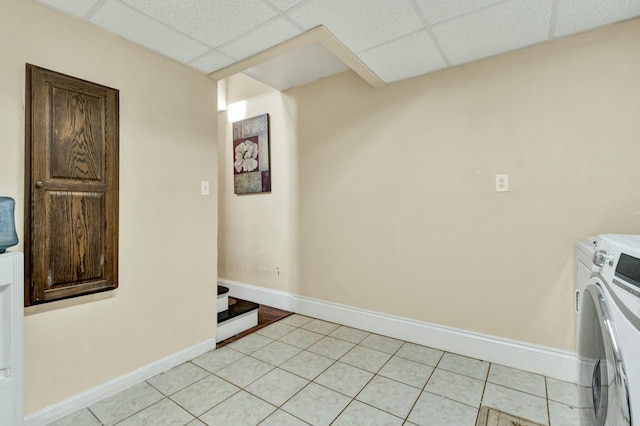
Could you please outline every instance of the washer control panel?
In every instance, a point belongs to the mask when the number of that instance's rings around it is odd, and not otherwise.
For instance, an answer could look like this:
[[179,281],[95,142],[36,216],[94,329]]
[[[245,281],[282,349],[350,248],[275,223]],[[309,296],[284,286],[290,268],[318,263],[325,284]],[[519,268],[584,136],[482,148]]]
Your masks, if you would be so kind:
[[599,236],[593,259],[595,269],[604,279],[617,304],[626,315],[630,322],[640,330],[640,235],[605,234]]

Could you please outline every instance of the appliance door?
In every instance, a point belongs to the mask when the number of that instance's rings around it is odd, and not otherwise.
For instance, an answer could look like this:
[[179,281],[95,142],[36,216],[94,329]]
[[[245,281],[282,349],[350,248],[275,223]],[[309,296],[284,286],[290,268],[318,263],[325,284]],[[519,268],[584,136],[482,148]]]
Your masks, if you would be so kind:
[[23,296],[22,292],[23,284],[23,271],[22,254],[15,252],[0,254],[0,425],[23,425],[23,370],[22,366],[23,360]]
[[588,410],[582,410],[581,425],[586,426],[626,426],[631,425],[627,378],[621,354],[619,341],[610,312],[604,285],[599,278],[594,278],[584,291],[580,324],[580,340],[578,346],[578,352],[580,359],[581,406]]

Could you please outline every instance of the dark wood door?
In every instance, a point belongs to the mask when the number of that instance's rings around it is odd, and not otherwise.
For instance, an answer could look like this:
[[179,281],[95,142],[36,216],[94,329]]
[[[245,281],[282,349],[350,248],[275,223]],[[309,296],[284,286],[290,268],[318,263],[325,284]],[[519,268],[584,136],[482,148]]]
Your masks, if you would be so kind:
[[25,256],[25,306],[112,289],[118,287],[118,153],[119,133],[118,124],[119,94],[117,90],[27,64],[26,81]]

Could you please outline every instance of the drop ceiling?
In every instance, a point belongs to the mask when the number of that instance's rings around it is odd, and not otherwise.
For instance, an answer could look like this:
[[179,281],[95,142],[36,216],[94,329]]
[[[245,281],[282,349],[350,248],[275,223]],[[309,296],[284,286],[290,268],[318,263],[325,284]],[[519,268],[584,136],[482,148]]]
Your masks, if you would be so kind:
[[[39,2],[80,18],[217,79],[232,72],[243,71],[255,78],[282,90],[352,67],[375,87],[574,34],[612,23],[640,16],[640,0],[38,0]],[[296,53],[283,48],[289,41],[299,39],[316,27],[322,27],[336,39],[338,47],[315,39],[296,48]],[[265,57],[264,53],[280,48],[284,58]]]

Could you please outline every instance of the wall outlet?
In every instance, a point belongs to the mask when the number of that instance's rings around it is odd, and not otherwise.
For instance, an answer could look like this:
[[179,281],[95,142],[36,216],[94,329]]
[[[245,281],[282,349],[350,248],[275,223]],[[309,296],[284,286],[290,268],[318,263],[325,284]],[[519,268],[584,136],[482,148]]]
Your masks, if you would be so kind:
[[508,174],[498,174],[495,178],[495,191],[498,192],[507,192],[509,191],[509,187]]
[[201,195],[210,195],[210,188],[209,181],[201,181]]

